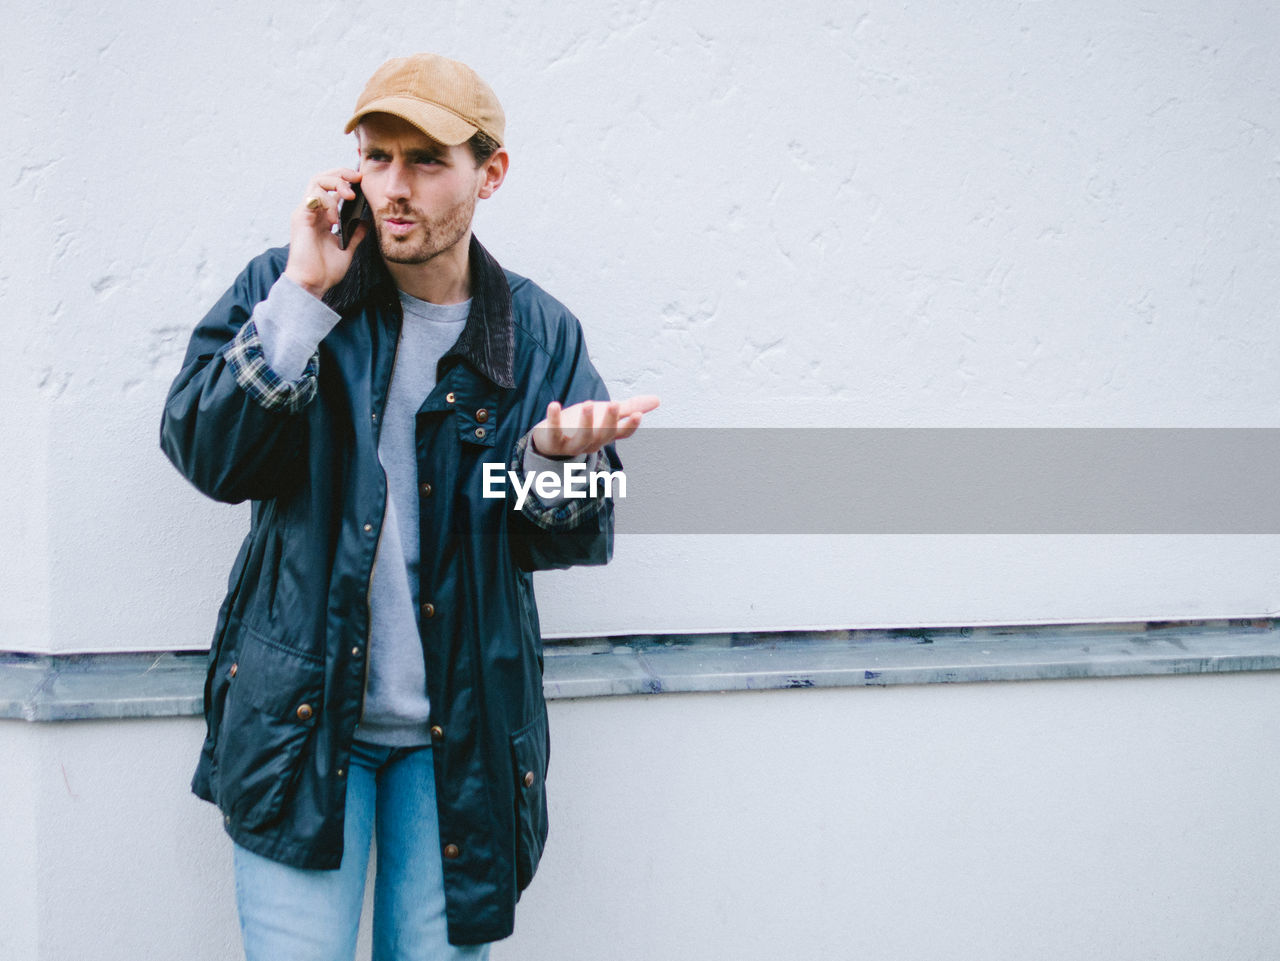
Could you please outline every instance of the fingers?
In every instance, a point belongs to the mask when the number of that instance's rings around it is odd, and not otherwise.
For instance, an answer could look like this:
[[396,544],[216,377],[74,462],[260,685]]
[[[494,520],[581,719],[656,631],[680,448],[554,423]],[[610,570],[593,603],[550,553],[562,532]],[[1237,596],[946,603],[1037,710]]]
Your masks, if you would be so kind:
[[654,395],[640,395],[609,404],[610,416],[606,418],[597,433],[599,442],[596,446],[597,449],[607,443],[632,436],[641,425],[644,414],[659,407],[659,398]]
[[637,395],[620,402],[620,410],[623,415],[628,415],[632,413],[647,413],[657,408],[661,402],[656,395]]
[[591,401],[581,403],[583,431],[580,441],[574,445],[576,453],[590,453],[599,450],[615,440],[631,436],[640,425],[643,411],[627,412],[627,402],[612,401],[604,404],[597,404]]
[[353,200],[356,195],[350,183],[361,180],[361,172],[347,168],[339,168],[316,175],[310,182],[303,201],[305,213],[314,225],[326,221],[331,226],[339,221],[339,200]]
[[566,408],[553,401],[548,404],[545,420],[535,429],[535,451],[556,456],[571,456],[595,452],[615,440],[624,439],[633,435],[642,423],[643,414],[658,407],[658,398],[650,394],[621,401],[599,402],[587,400]]
[[642,414],[638,413],[628,416],[619,422],[618,428],[614,440],[626,439],[634,434],[641,424]]
[[313,186],[303,200],[300,206],[300,212],[305,222],[317,226],[322,224],[327,228],[338,222],[338,204],[337,195],[317,187]]
[[368,224],[362,221],[356,225],[356,227],[346,249],[354,251],[364,239],[368,232]]
[[610,402],[605,406],[605,410],[602,422],[600,425],[600,431],[605,434],[611,437],[616,435],[618,429],[620,405],[618,402]]
[[355,195],[349,184],[359,181],[362,177],[362,172],[348,168],[335,168],[335,169],[317,174],[311,181],[311,186],[326,190],[337,190],[343,192],[343,195],[349,197]]
[[563,433],[561,427],[561,405],[555,401],[550,401],[547,407],[545,419],[537,425],[532,432],[532,444],[535,451],[545,456],[560,456],[560,448],[563,443]]

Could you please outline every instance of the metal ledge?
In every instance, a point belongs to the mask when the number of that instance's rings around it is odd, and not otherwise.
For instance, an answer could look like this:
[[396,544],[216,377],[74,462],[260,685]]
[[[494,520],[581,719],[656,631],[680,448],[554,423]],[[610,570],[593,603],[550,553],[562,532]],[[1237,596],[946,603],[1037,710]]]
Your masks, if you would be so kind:
[[[670,693],[1135,676],[1280,670],[1280,630],[1275,619],[1127,624],[679,635],[579,638],[546,645],[544,687],[550,699]],[[0,652],[0,718],[36,721],[193,716],[200,715],[206,657],[202,652],[45,655]]]

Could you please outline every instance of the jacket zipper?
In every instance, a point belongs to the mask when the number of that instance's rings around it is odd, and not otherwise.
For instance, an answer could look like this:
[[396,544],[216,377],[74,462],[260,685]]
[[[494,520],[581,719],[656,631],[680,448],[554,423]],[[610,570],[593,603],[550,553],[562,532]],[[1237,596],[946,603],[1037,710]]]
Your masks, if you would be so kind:
[[[366,588],[366,608],[367,624],[360,714],[357,724],[363,721],[366,702],[370,663],[372,658],[371,646],[372,640],[372,619],[371,590],[380,551],[382,530],[386,515],[386,503],[389,496],[389,486],[385,470],[382,466],[378,452],[378,447],[382,425],[377,426],[375,441],[375,459],[383,476],[384,490],[384,509],[383,516],[379,521],[378,533],[368,582]],[[395,345],[393,349],[392,365],[384,395],[383,413],[385,410],[394,374],[400,339],[400,329],[397,328]],[[401,314],[401,327],[403,323],[403,315]]]

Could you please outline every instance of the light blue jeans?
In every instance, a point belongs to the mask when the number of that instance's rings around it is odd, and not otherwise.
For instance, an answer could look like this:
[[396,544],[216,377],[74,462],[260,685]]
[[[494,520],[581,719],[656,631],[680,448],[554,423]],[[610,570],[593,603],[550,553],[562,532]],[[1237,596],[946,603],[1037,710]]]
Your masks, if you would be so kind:
[[377,854],[373,922],[373,961],[487,961],[489,945],[459,947],[448,945],[441,855],[431,748],[392,748],[356,742],[349,761],[343,856],[339,870],[307,870],[284,865],[235,846],[234,855],[237,903],[247,961],[353,961],[372,838],[376,829]]

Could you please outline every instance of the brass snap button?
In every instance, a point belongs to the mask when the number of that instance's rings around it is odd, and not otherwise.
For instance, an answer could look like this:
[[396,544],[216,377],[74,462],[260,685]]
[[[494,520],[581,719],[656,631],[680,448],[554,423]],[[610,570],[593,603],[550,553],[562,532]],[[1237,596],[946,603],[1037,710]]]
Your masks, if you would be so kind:
[[423,497],[427,497],[431,496],[433,490],[432,485],[428,482],[424,482],[420,484],[420,492]]
[[231,678],[235,677],[238,671],[238,663],[233,663],[230,667],[227,675]]
[[428,618],[434,617],[435,612],[434,604],[428,602],[421,605],[421,610],[424,616]]
[[446,394],[446,401],[451,404],[456,402],[456,397],[454,392],[450,392]]
[[489,415],[488,411],[482,408],[476,411],[476,420],[481,423],[487,422]]
[[523,783],[526,788],[532,787],[535,782],[535,774],[531,771],[527,771],[523,778]]
[[450,843],[445,845],[443,851],[443,856],[447,859],[451,860],[456,859],[460,856],[460,848],[455,844]]
[[486,436],[486,432],[485,428],[481,427],[477,427],[474,432],[476,437],[482,439]]
[[297,708],[296,714],[299,720],[305,721],[310,720],[313,716],[313,710],[310,705],[304,703]]
[[430,729],[430,735],[434,743],[435,742],[439,742],[443,740],[444,732],[441,726],[437,725],[433,725]]

